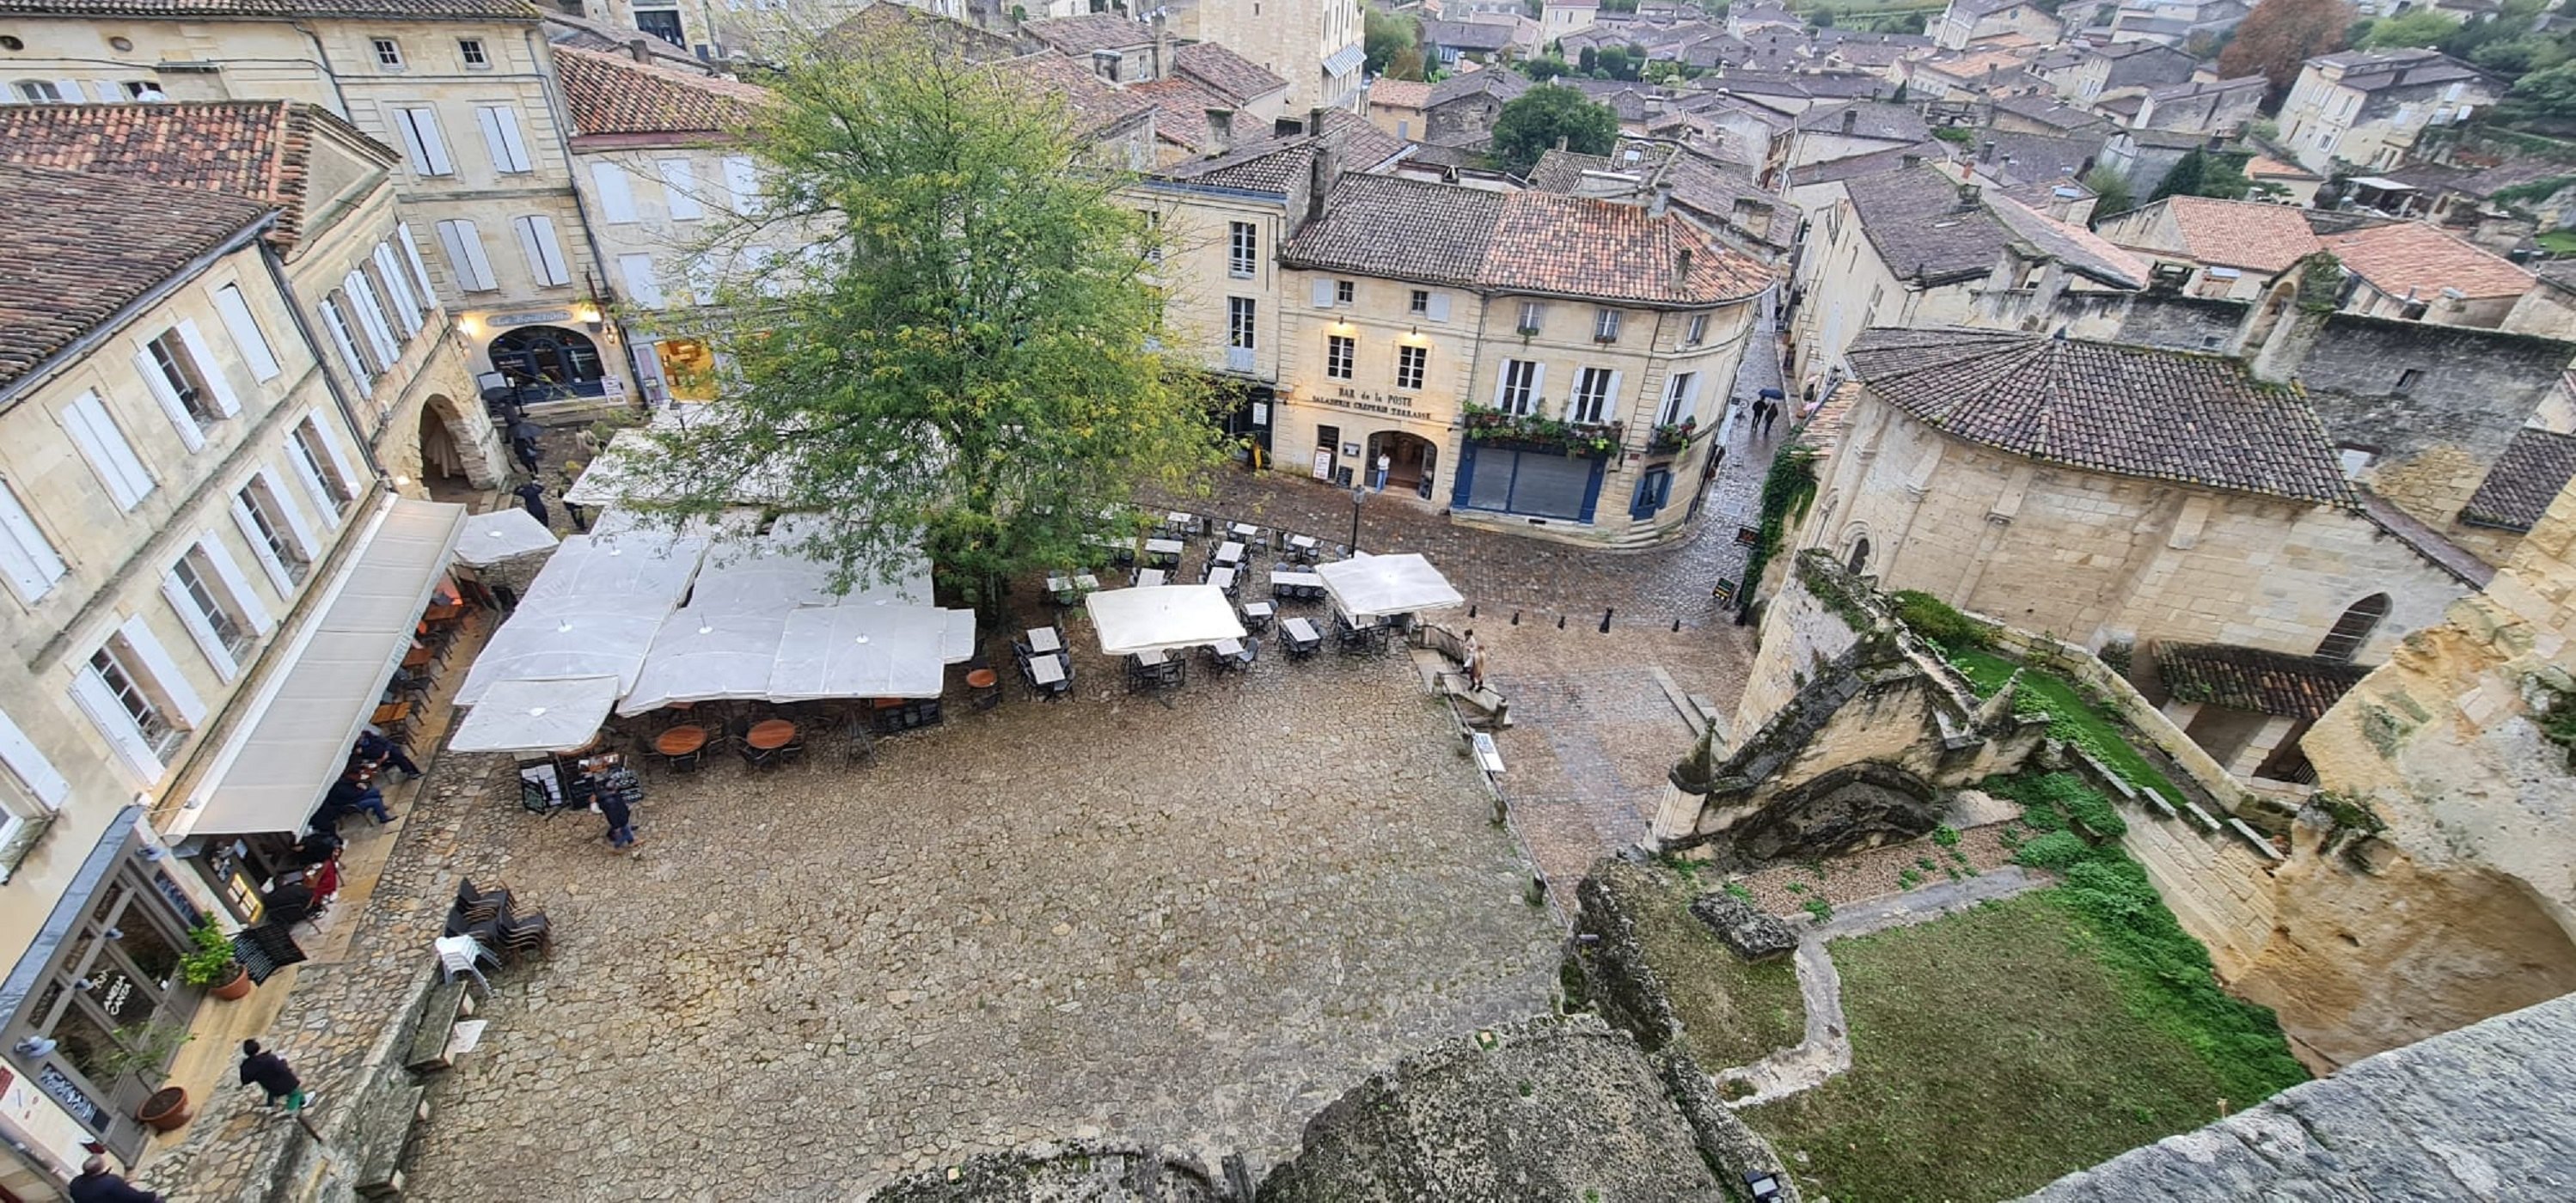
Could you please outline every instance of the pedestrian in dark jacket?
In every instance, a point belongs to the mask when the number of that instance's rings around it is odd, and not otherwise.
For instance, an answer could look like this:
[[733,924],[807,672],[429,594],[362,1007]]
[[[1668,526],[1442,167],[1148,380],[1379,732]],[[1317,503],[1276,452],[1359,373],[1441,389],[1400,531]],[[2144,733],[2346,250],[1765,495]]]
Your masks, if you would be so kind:
[[416,778],[422,775],[421,771],[400,746],[379,731],[363,728],[357,739],[351,760],[373,767],[388,766],[402,770],[408,778]]
[[284,1099],[290,1111],[303,1109],[308,1099],[301,1087],[299,1078],[284,1059],[272,1052],[265,1051],[256,1040],[247,1039],[242,1042],[243,1059],[239,1072],[240,1081],[245,1085],[256,1084],[265,1092],[267,1105],[274,1106]]
[[532,480],[513,490],[513,494],[521,499],[527,512],[543,526],[550,526],[550,518],[544,499],[545,488],[542,484]]
[[631,807],[622,790],[608,789],[600,792],[597,799],[598,806],[608,825],[608,838],[614,847],[621,849],[631,846],[636,838],[632,828]]
[[519,440],[512,443],[513,454],[531,475],[538,472],[540,467],[540,447],[535,441]]
[[134,1187],[109,1169],[109,1163],[104,1156],[93,1155],[84,1161],[81,1173],[68,1184],[67,1194],[72,1203],[164,1203],[160,1195]]

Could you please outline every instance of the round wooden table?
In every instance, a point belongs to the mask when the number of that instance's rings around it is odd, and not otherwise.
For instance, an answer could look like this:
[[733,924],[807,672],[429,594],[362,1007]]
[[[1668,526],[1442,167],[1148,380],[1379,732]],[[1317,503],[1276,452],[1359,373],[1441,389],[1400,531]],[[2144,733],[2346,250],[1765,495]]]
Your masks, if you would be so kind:
[[692,725],[682,725],[667,729],[655,737],[654,746],[656,751],[666,756],[682,756],[697,752],[704,748],[710,736],[704,728]]
[[797,729],[794,723],[783,719],[769,719],[753,725],[745,735],[745,741],[750,747],[760,750],[774,750],[784,746],[795,738]]

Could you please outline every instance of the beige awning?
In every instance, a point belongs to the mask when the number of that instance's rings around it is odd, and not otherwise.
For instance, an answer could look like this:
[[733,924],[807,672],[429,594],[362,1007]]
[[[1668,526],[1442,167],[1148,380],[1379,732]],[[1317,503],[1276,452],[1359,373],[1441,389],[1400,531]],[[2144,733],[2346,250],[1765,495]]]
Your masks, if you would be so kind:
[[318,604],[276,655],[283,658],[248,704],[248,713],[204,782],[200,783],[167,834],[172,837],[300,830],[344,766],[357,735],[375,710],[384,689],[411,644],[414,629],[456,545],[467,512],[462,506],[392,497],[352,537],[360,542],[335,576],[318,586]]

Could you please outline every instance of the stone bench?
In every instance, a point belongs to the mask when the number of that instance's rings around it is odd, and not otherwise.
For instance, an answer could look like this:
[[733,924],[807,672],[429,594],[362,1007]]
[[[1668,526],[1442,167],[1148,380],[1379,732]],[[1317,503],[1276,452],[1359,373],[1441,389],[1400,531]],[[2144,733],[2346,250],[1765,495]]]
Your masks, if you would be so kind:
[[456,1019],[472,1015],[472,1004],[467,991],[470,978],[456,977],[433,986],[423,1001],[419,1023],[405,1055],[404,1067],[416,1073],[428,1073],[450,1067],[448,1051]]

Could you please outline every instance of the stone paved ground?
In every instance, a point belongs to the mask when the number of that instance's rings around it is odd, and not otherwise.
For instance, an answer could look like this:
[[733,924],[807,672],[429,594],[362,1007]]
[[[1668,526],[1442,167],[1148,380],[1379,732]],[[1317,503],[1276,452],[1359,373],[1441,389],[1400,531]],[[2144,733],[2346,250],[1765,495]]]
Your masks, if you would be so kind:
[[1421,693],[1401,660],[1325,657],[1299,664],[1265,660],[1248,679],[1194,675],[1173,705],[1104,694],[1105,664],[1082,656],[1079,699],[1051,706],[1016,697],[1001,709],[883,742],[880,764],[852,769],[825,752],[770,777],[723,764],[698,777],[650,776],[638,859],[612,855],[593,816],[540,820],[490,798],[465,817],[463,839],[498,849],[492,874],[551,915],[558,938],[552,962],[504,979],[484,1045],[438,1082],[409,1193],[418,1200],[851,1197],[899,1172],[1042,1138],[1087,1134],[1250,1155],[1256,1169],[1289,1153],[1303,1119],[1374,1067],[1434,1041],[1549,1007],[1556,930],[1521,894],[1526,872],[1435,701]]

